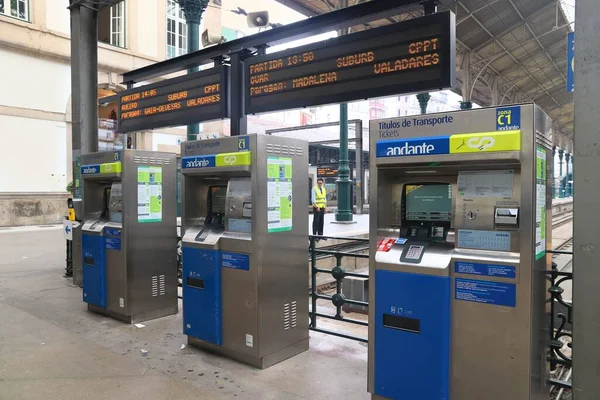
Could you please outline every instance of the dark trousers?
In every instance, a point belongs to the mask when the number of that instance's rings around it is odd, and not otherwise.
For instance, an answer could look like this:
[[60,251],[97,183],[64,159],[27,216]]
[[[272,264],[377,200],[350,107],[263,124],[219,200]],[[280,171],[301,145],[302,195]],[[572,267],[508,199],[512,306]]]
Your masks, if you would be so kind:
[[323,235],[325,209],[313,208],[313,216],[314,216],[312,228],[313,230],[313,235]]

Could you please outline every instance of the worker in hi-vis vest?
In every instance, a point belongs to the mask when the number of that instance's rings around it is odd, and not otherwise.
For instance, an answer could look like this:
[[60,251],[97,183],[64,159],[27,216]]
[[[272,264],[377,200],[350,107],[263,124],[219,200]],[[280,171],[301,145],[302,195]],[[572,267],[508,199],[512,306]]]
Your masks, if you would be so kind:
[[311,200],[313,208],[313,235],[323,235],[324,221],[324,217],[326,210],[326,190],[324,187],[324,180],[321,178],[317,178],[317,185],[312,189]]

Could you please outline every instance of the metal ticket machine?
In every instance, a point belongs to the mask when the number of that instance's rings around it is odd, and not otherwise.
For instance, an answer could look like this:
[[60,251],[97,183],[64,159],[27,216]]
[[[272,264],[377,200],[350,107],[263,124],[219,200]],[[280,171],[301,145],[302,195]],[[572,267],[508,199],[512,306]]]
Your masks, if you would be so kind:
[[551,246],[551,192],[549,179],[552,162],[551,120],[536,106],[530,104],[370,121],[371,153],[370,285],[369,332],[369,391],[374,399],[466,400],[537,399],[548,398],[545,386],[547,322],[545,306],[548,257],[545,250]]
[[133,323],[178,313],[176,247],[176,165],[175,154],[136,150],[121,150],[82,155],[81,175],[83,182],[83,226],[82,231],[83,275],[83,299],[88,305],[88,309],[128,323]]
[[251,135],[182,143],[183,311],[184,332],[188,337],[188,343],[260,368],[266,368],[308,349],[307,255],[308,212],[306,208],[308,143],[299,140],[263,135]]

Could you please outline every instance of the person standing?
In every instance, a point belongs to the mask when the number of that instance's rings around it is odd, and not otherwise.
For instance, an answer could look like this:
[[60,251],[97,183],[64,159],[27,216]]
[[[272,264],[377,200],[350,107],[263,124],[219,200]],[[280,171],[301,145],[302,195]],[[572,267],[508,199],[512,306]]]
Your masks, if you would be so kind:
[[327,195],[326,190],[324,187],[324,180],[321,178],[317,178],[317,185],[312,189],[311,200],[313,208],[313,235],[318,235],[322,236],[324,227],[324,218],[326,210],[326,197]]

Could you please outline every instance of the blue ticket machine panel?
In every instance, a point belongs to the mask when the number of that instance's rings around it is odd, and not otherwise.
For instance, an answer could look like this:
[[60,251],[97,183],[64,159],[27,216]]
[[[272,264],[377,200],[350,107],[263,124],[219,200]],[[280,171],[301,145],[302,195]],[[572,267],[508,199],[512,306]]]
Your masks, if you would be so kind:
[[83,259],[82,266],[83,288],[83,301],[101,308],[106,308],[106,276],[105,247],[104,236],[98,235],[82,234],[82,253]]
[[[220,346],[222,342],[221,311],[221,256],[219,251],[188,247],[183,246],[183,271],[182,275],[183,283],[183,312],[184,334]],[[197,235],[198,240],[205,240],[207,233],[201,232]]]

